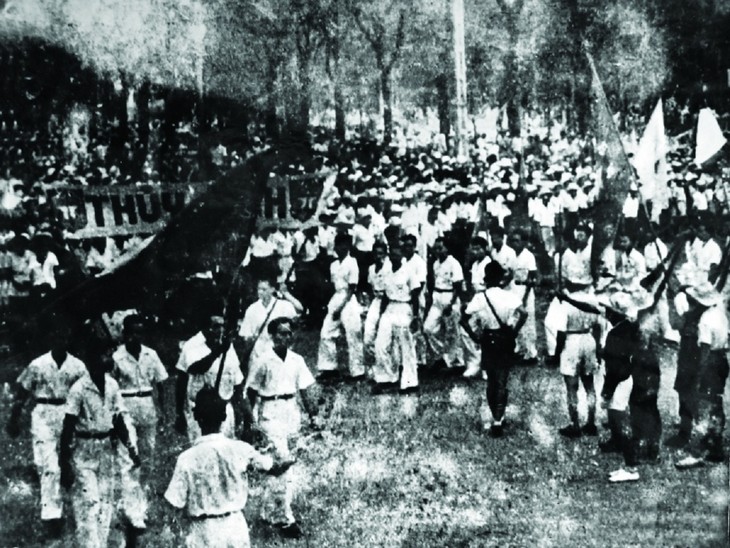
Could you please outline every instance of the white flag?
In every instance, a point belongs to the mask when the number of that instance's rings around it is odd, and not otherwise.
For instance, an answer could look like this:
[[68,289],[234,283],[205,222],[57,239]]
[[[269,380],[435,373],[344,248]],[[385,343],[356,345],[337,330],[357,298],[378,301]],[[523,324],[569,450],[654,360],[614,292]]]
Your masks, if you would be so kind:
[[722,131],[713,112],[710,108],[705,108],[700,111],[698,120],[695,162],[700,165],[708,160],[718,152],[725,144],[727,140],[724,136]]
[[637,171],[638,177],[641,183],[641,191],[644,201],[652,201],[652,220],[657,221],[662,210],[668,206],[669,193],[667,185],[667,166],[666,162],[667,144],[664,126],[662,102],[660,98],[651,116],[637,147],[633,163]]

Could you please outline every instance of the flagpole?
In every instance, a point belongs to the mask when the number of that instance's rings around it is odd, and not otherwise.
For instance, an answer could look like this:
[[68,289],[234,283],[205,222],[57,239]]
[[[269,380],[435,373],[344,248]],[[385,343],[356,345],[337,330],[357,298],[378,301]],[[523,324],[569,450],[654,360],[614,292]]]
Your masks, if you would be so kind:
[[[621,152],[625,162],[629,169],[632,183],[639,189],[639,183],[633,165],[631,164],[622,139],[611,110],[604,88],[600,79],[592,56],[585,40],[583,40],[582,45],[591,69],[592,73],[598,84],[597,88],[599,92],[600,97],[609,116],[611,126],[621,146]],[[661,252],[657,244],[658,235],[652,225],[651,218],[640,191],[639,194],[639,203],[647,218],[649,229],[654,237],[654,242],[659,256],[661,259]],[[617,231],[615,231],[611,239],[615,239]]]

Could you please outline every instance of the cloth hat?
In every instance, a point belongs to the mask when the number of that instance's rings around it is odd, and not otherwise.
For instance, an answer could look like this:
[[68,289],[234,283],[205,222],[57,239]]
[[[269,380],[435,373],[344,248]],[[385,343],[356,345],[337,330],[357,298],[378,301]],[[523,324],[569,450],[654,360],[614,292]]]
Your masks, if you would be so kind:
[[708,281],[697,286],[693,286],[685,290],[687,294],[703,306],[710,307],[720,303],[722,299],[720,294],[711,283]]

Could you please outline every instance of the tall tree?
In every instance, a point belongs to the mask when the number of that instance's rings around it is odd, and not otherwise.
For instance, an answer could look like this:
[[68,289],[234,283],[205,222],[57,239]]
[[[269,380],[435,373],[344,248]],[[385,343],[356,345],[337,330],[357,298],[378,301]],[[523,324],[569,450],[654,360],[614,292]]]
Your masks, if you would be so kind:
[[387,145],[392,138],[393,126],[393,115],[392,111],[393,101],[392,77],[393,69],[399,59],[406,37],[406,31],[407,21],[413,11],[413,4],[407,0],[386,0],[374,2],[364,1],[350,4],[351,13],[358,28],[369,44],[373,52],[379,75],[380,90],[383,102],[383,140]]

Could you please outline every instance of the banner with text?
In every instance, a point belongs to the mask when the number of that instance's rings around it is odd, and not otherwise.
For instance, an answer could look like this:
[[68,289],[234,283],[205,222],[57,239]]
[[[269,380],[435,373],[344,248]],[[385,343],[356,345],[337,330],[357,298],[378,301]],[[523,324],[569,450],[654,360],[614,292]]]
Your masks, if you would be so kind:
[[[68,232],[67,237],[75,239],[140,234],[154,234],[163,228],[172,216],[181,211],[194,197],[203,193],[210,183],[198,183],[127,185],[118,185],[99,187],[61,184],[63,183],[43,185],[46,191],[65,219]],[[271,176],[258,215],[258,226],[278,226],[289,229],[300,228],[311,219],[317,208],[325,174],[306,174],[295,176]]]

